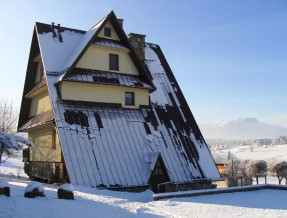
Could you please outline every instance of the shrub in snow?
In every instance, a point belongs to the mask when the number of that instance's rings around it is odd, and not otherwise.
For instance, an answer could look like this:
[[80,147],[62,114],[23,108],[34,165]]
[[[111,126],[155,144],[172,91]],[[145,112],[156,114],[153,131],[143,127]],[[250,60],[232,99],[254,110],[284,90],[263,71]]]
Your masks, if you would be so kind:
[[5,154],[9,157],[13,152],[13,150],[19,150],[22,148],[21,144],[25,144],[25,145],[33,147],[34,145],[32,142],[22,137],[14,135],[10,135],[3,132],[0,132],[0,164],[6,160],[2,160],[3,153],[4,154]]
[[257,185],[258,183],[258,177],[261,176],[265,176],[267,172],[267,162],[263,160],[252,160],[247,163],[245,167],[246,175],[249,177],[256,177]]
[[6,181],[2,179],[0,179],[0,195],[4,195],[8,197],[10,197],[10,187],[7,181]]
[[281,182],[283,178],[287,178],[287,163],[286,161],[278,160],[271,160],[273,161],[269,162],[268,167],[269,172],[274,173],[275,173],[278,179],[279,183],[280,186],[281,184]]
[[44,188],[41,183],[34,181],[30,183],[29,183],[26,188],[25,191],[24,197],[30,198],[41,197],[45,197],[45,192]]
[[70,199],[74,200],[73,186],[70,184],[64,184],[60,186],[57,192],[58,198],[61,199]]

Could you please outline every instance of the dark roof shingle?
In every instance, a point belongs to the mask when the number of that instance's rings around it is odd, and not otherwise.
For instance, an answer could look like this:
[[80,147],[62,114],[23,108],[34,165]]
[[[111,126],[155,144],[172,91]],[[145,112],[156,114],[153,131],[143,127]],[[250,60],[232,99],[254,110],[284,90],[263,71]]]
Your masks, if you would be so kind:
[[37,115],[28,120],[18,131],[25,131],[31,128],[43,125],[53,121],[54,117],[53,110],[50,110],[43,113]]
[[148,84],[144,82],[137,76],[125,74],[116,73],[103,71],[86,69],[80,68],[74,68],[72,72],[68,77],[63,80],[66,81],[70,81],[85,82],[101,84],[116,85],[130,87],[143,88],[148,89],[152,89],[152,87]]

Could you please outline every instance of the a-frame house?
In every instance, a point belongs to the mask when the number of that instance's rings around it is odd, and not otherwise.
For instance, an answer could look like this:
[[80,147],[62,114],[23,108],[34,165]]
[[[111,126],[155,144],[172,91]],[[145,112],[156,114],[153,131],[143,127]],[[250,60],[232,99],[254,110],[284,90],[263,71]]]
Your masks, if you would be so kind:
[[159,46],[155,44],[145,43],[145,35],[135,34],[126,35],[122,27],[122,20],[116,18],[115,13],[111,12],[88,31],[77,30],[50,24],[36,23],[34,31],[26,75],[19,121],[18,130],[28,132],[29,138],[36,146],[25,153],[25,170],[31,178],[45,179],[49,182],[70,182],[74,184],[103,188],[126,189],[151,187],[156,192],[160,190],[171,190],[176,183],[182,189],[210,187],[211,181],[221,178],[200,131],[176,80]]

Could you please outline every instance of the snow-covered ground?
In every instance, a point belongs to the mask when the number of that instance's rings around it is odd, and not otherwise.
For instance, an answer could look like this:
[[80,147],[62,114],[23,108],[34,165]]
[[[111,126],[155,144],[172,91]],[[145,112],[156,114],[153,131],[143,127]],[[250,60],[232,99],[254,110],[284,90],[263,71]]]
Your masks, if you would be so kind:
[[194,197],[178,198],[157,201],[153,201],[151,191],[147,191],[140,193],[117,192],[105,190],[99,190],[92,188],[80,186],[75,186],[75,200],[61,200],[57,199],[57,187],[52,185],[44,185],[45,188],[46,198],[28,199],[23,197],[25,188],[29,182],[22,179],[13,179],[9,176],[8,181],[11,187],[11,197],[0,196],[0,218],[13,217],[30,217],[28,218],[40,217],[136,217],[231,217],[287,217],[286,191],[278,190],[265,190],[236,193],[211,195]]
[[83,218],[88,217],[182,217],[270,217],[287,217],[287,206],[286,201],[287,191],[277,190],[264,190],[247,192],[223,194],[209,195],[194,197],[176,198],[157,201],[153,201],[152,192],[148,191],[141,193],[118,192],[106,190],[98,190],[93,188],[80,186],[74,186],[75,200],[61,200],[57,199],[57,190],[58,186],[44,184],[46,198],[29,199],[24,197],[25,188],[29,182],[25,177],[23,172],[18,170],[22,168],[22,164],[20,155],[16,158],[10,159],[0,167],[0,178],[7,180],[11,188],[11,197],[0,196],[0,218],[13,217],[27,217],[31,218],[46,217],[79,217]]
[[[0,176],[3,175],[8,176],[14,178],[28,178],[28,176],[24,173],[23,166],[24,165],[22,161],[22,152],[21,150],[19,151],[15,151],[14,155],[13,157],[8,159],[3,163],[0,166]],[[3,159],[6,159],[6,157],[7,156],[3,155]]]
[[287,144],[283,144],[285,145],[278,145],[258,146],[253,146],[251,147],[250,145],[234,147],[235,148],[215,150],[211,149],[214,156],[216,156],[220,158],[225,159],[227,158],[229,152],[237,158],[239,159],[246,160],[266,160],[266,161],[270,160],[274,158],[281,159],[287,161]]

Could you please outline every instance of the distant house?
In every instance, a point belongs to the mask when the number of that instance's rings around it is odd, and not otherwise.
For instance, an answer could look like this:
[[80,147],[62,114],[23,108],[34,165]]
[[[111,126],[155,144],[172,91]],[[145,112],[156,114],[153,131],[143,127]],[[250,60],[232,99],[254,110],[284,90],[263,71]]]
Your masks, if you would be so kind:
[[223,163],[216,163],[216,166],[221,176],[225,176],[225,172],[226,172],[225,168],[225,164]]
[[59,25],[35,23],[24,88],[18,130],[28,132],[29,137],[35,144],[34,148],[24,152],[25,170],[31,178],[43,179],[49,182],[63,182],[100,188],[121,189],[142,189],[150,186],[155,192],[160,191],[171,190],[175,183],[181,189],[202,188],[211,186],[211,181],[221,178],[200,131],[176,80],[158,44],[145,43],[145,35],[131,33],[127,37],[122,26],[123,20],[118,20],[113,11],[90,29],[85,31],[63,27]]

